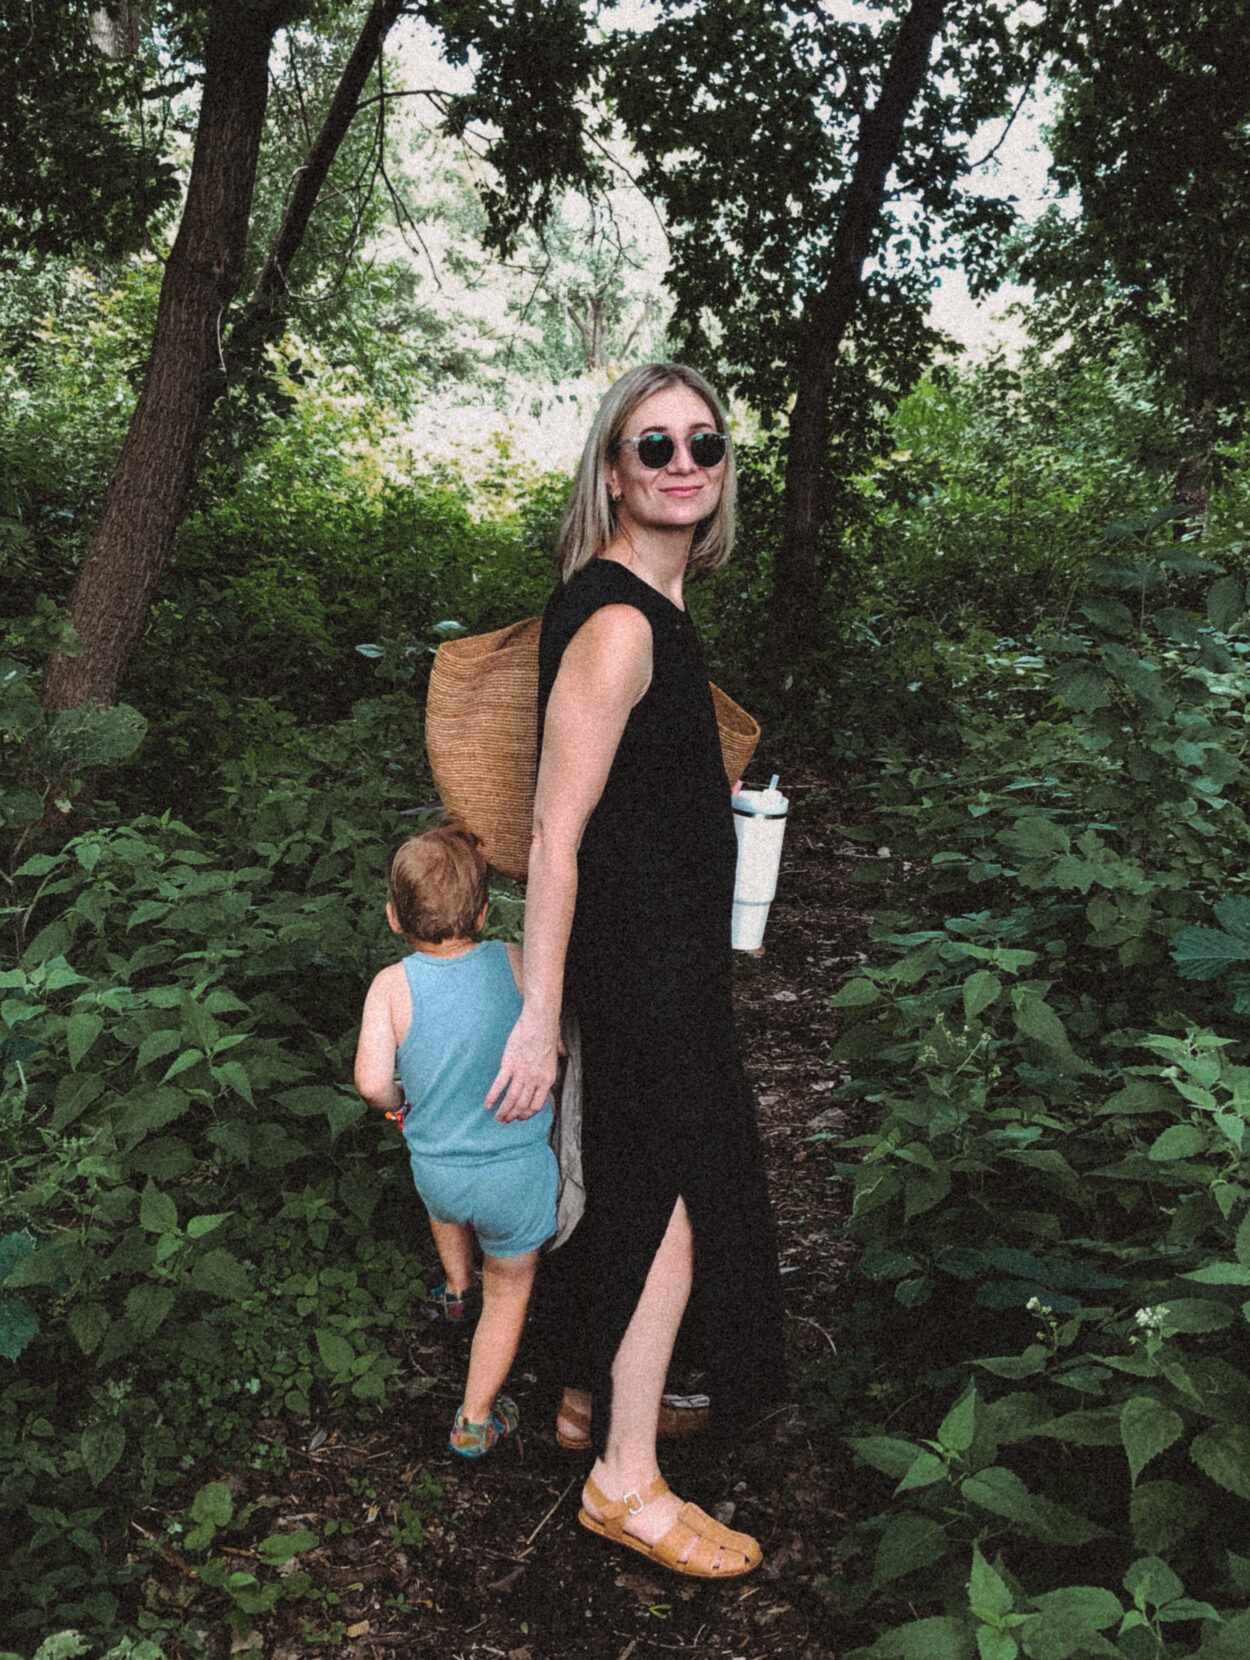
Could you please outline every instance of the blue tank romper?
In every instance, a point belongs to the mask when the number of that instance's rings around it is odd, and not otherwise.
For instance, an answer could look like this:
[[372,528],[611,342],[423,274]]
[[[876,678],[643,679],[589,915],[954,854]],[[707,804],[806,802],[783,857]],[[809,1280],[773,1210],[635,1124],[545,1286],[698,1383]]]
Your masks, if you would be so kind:
[[559,1167],[548,1143],[552,1122],[550,1101],[531,1119],[502,1123],[483,1107],[485,1097],[498,1072],[504,1046],[522,1007],[504,943],[486,940],[454,959],[415,953],[403,960],[412,1002],[412,1022],[396,1058],[408,1106],[404,1129],[417,1190],[434,1221],[471,1224],[485,1253],[499,1257],[517,1256],[538,1248],[554,1232]]

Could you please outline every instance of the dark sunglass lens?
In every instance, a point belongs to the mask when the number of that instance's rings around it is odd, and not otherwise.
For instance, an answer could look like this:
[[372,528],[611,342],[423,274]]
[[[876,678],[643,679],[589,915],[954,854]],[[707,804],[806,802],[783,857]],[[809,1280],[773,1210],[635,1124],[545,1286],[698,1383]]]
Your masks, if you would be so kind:
[[637,441],[636,450],[639,461],[649,469],[655,470],[665,467],[671,460],[674,454],[674,444],[671,438],[663,434],[648,434]]
[[690,443],[690,453],[695,464],[701,467],[712,467],[718,465],[725,457],[727,445],[725,435],[713,433],[701,433],[693,436]]

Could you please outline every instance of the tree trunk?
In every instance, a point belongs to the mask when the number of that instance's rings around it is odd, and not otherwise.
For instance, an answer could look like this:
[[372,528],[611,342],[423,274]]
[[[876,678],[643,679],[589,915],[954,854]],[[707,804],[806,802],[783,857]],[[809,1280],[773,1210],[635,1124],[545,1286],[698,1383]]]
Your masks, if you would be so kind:
[[[241,281],[257,161],[263,132],[272,36],[288,10],[284,0],[262,7],[253,0],[214,0],[205,59],[205,83],[186,206],[163,281],[148,375],[104,499],[99,525],[70,597],[71,617],[84,649],[77,658],[53,657],[44,681],[44,707],[61,710],[85,702],[112,704],[138,641],[180,521],[209,416],[225,382],[224,320]],[[301,175],[254,293],[232,338],[267,326],[285,294],[285,277],[385,36],[404,8],[404,0],[374,0]]]
[[861,294],[863,270],[880,214],[887,179],[900,151],[905,120],[925,81],[934,40],[944,20],[945,0],[914,0],[903,21],[875,106],[861,117],[856,162],[836,230],[828,281],[806,304],[795,402],[791,413],[786,454],[786,513],[782,544],[776,558],[764,660],[783,666],[796,644],[811,639],[820,593],[816,556],[829,505],[830,399],[838,356]]
[[202,101],[186,205],[164,275],[147,377],[105,496],[100,522],[71,594],[69,611],[83,647],[80,656],[51,658],[44,684],[44,707],[61,710],[87,702],[111,705],[142,629],[190,487],[208,416],[222,383],[222,328],[226,310],[242,279],[249,216],[267,98],[270,46],[279,18],[277,6],[261,8],[244,0],[215,0],[210,17]]
[[1174,523],[1174,534],[1179,537],[1205,526],[1210,504],[1212,458],[1216,434],[1215,420],[1223,389],[1222,343],[1224,328],[1224,297],[1230,260],[1226,252],[1220,258],[1218,237],[1209,238],[1210,246],[1196,249],[1183,289],[1185,366],[1183,382],[1184,416],[1182,440],[1184,452],[1173,486],[1172,501],[1189,509],[1188,515]]

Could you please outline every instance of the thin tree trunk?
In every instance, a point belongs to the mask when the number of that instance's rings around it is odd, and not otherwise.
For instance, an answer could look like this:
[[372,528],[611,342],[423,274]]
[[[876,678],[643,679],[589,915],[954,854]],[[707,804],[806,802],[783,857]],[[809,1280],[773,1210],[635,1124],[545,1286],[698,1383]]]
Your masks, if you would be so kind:
[[900,151],[904,124],[927,76],[933,42],[942,25],[946,0],[913,0],[899,33],[875,106],[861,117],[856,162],[835,234],[829,279],[805,307],[804,342],[798,358],[798,381],[786,452],[786,515],[782,543],[776,559],[766,644],[766,658],[780,665],[790,653],[780,648],[810,636],[819,596],[817,552],[829,505],[830,398],[839,352],[860,298],[863,270],[880,214],[887,179]]
[[352,53],[344,69],[323,123],[302,167],[272,247],[252,295],[232,332],[232,340],[250,339],[259,327],[263,332],[270,317],[283,314],[287,290],[287,270],[299,250],[328,173],[356,113],[362,91],[389,32],[405,8],[406,0],[374,0]]
[[242,279],[249,216],[267,98],[269,49],[279,18],[277,6],[263,8],[238,0],[216,0],[210,17],[202,101],[185,210],[164,274],[147,378],[105,495],[100,522],[71,594],[70,613],[84,650],[76,657],[53,656],[44,680],[43,701],[52,710],[88,703],[111,704],[142,629],[192,481],[206,423],[222,381],[222,329],[226,310]]

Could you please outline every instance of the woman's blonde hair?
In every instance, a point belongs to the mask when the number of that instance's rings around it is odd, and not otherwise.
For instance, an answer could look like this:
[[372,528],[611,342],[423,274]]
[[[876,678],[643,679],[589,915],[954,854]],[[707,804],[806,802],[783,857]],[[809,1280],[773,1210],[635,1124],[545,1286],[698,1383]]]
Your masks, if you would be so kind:
[[[673,385],[685,385],[705,402],[717,431],[727,431],[727,416],[714,391],[697,371],[677,363],[654,363],[637,367],[617,379],[601,402],[581,457],[557,543],[556,566],[565,582],[605,551],[616,529],[616,510],[609,493],[605,469],[616,455],[625,426],[641,402]],[[716,509],[695,528],[686,572],[692,577],[713,573],[727,561],[733,544],[736,473],[733,446],[729,445],[721,494]]]

